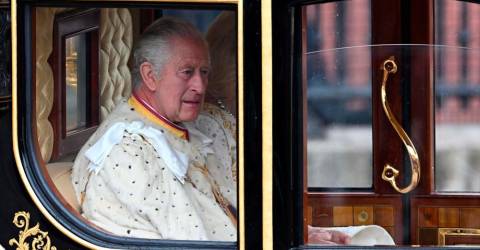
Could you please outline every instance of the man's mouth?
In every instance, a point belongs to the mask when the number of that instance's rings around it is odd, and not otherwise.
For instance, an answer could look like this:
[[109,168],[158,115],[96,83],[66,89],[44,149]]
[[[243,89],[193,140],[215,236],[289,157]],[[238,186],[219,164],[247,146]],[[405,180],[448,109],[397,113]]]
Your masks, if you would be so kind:
[[201,103],[201,101],[199,100],[184,100],[183,103],[185,104],[194,106],[202,104]]

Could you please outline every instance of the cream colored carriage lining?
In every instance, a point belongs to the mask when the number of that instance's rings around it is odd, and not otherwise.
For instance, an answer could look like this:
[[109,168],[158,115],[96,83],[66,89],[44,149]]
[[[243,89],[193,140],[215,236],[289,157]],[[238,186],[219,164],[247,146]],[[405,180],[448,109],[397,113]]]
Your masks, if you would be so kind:
[[[110,8],[112,9],[102,9],[101,14],[101,22],[99,34],[100,44],[99,60],[100,110],[100,118],[102,121],[121,99],[130,95],[131,89],[131,77],[129,69],[127,65],[132,47],[133,33],[132,17],[128,9]],[[38,142],[42,157],[45,162],[49,162],[52,152],[54,138],[52,125],[48,119],[52,110],[54,89],[53,74],[52,69],[47,61],[52,52],[53,40],[53,23],[55,15],[66,10],[55,8],[36,8],[36,19],[42,22],[36,21],[36,111]]]
[[[100,120],[104,119],[121,99],[130,95],[131,89],[131,78],[130,71],[127,65],[132,47],[133,33],[132,17],[128,9],[101,9],[101,21],[99,33],[100,44],[99,59],[100,113]],[[36,111],[38,143],[43,160],[47,163],[49,162],[52,152],[54,140],[53,128],[48,118],[52,110],[54,90],[54,85],[52,68],[47,61],[52,52],[53,42],[53,27],[55,15],[68,9],[50,8],[36,8],[36,19],[41,21],[36,21]],[[79,207],[70,180],[72,162],[56,162],[47,164],[47,171],[59,191],[67,202],[78,211]]]

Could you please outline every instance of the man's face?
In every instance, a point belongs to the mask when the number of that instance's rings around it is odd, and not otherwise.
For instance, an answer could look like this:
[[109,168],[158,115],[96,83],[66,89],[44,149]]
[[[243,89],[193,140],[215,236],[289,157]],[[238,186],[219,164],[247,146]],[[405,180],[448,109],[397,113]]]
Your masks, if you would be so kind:
[[171,121],[176,122],[192,121],[196,119],[202,107],[205,93],[208,82],[208,76],[210,68],[208,49],[204,43],[193,39],[177,38],[171,40],[172,47],[171,56],[159,74],[156,80],[156,86],[155,99],[157,111]]

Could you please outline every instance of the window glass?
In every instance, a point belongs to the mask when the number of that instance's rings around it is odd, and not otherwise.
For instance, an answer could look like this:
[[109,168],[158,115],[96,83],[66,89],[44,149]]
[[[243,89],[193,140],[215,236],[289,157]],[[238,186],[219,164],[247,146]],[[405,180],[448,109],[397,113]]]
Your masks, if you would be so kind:
[[[69,211],[83,223],[82,233],[93,231],[95,237],[109,235],[105,239],[128,237],[128,243],[138,244],[139,239],[192,240],[217,241],[219,247],[233,248],[237,239],[237,119],[236,115],[237,87],[237,17],[235,11],[214,9],[194,9],[147,9],[133,8],[55,8],[41,7],[33,8],[35,21],[34,85],[39,91],[34,92],[38,112],[32,114],[37,122],[37,145],[49,176],[45,176],[48,184],[46,195],[57,195],[63,206],[59,211]],[[59,158],[53,157],[52,148],[62,139],[51,128],[53,111],[65,127],[64,131],[75,142],[80,142],[80,147]],[[159,19],[166,16],[162,26],[142,40],[142,33]],[[98,124],[89,127],[89,113],[97,105]],[[58,88],[64,97],[64,102],[48,107]],[[159,31],[167,30],[165,41],[172,42],[166,46],[157,40]],[[172,118],[165,110],[174,105],[181,115]],[[145,88],[148,77],[154,78],[153,90]],[[63,56],[58,65],[48,58],[59,54]],[[87,26],[93,15],[99,18],[99,24]],[[61,75],[61,81],[48,81],[54,75]],[[162,98],[162,107],[157,106],[156,97]],[[85,136],[78,131],[83,129],[91,133]],[[150,71],[139,74],[140,68]],[[69,221],[60,221],[70,228]],[[156,92],[155,98],[149,98],[152,92]],[[117,126],[129,125],[117,131]],[[173,39],[168,35],[179,32]],[[41,177],[44,170],[36,169]],[[58,41],[51,38],[58,33]],[[157,62],[157,57],[167,58]],[[140,40],[143,47],[137,48]]]
[[307,115],[308,187],[333,187],[342,188],[346,187],[363,188],[371,187],[372,183],[371,78],[370,48],[366,45],[371,44],[370,1],[347,1],[306,6],[307,34],[307,49],[305,54],[307,71]]
[[86,58],[86,38],[85,33],[65,39],[65,62],[66,80],[65,78],[66,86],[66,127],[67,133],[83,127],[85,126],[87,121],[86,110],[86,92],[87,88],[86,75],[87,75],[86,68],[87,63]]
[[435,186],[437,191],[448,192],[480,192],[480,183],[478,179],[480,172],[480,141],[478,137],[480,132],[480,34],[477,29],[480,24],[480,8],[479,4],[457,1],[435,1],[435,34],[436,44],[444,45],[436,50],[435,77],[435,120],[436,124],[435,129],[436,152],[435,163]]

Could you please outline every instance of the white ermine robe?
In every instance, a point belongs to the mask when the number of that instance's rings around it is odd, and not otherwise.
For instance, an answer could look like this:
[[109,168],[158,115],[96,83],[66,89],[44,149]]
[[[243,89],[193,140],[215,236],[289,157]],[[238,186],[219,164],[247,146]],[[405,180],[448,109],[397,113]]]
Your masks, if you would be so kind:
[[236,241],[237,235],[235,218],[236,200],[236,159],[235,122],[234,117],[215,106],[207,104],[196,122],[182,124],[186,129],[158,117],[133,96],[129,100],[122,101],[100,126],[80,151],[74,164],[72,175],[72,179],[77,197],[80,202],[83,216],[96,225],[112,234],[130,237],[164,239]]

